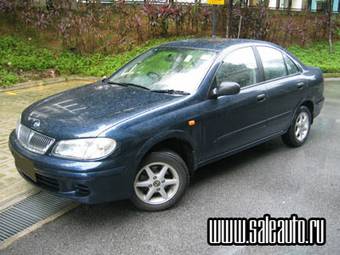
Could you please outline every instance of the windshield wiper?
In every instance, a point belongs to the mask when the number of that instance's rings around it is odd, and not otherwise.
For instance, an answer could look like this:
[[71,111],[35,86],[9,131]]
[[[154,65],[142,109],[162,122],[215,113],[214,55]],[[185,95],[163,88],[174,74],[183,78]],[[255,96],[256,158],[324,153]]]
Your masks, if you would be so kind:
[[190,95],[190,93],[183,91],[179,90],[167,89],[160,89],[158,90],[151,90],[152,92],[161,93],[173,94],[186,95]]
[[146,90],[150,90],[150,89],[144,86],[132,83],[124,83],[118,82],[108,81],[109,84],[114,84],[122,86],[131,86],[141,88]]
[[131,86],[136,87],[147,90],[158,93],[176,94],[183,95],[190,95],[190,93],[183,91],[179,90],[167,89],[150,90],[150,89],[144,86],[132,83],[126,83],[120,82],[108,81],[109,84],[114,84],[122,86]]

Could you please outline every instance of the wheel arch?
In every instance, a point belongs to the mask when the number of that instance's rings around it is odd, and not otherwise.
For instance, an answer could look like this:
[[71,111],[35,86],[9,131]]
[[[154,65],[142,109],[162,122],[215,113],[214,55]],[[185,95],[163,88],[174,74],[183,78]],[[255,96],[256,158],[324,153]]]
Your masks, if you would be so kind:
[[314,115],[314,104],[312,100],[308,99],[305,100],[301,103],[299,107],[304,106],[308,108],[311,114],[311,123],[313,123]]
[[301,106],[304,106],[308,108],[311,114],[311,124],[313,124],[314,114],[313,116],[314,110],[314,103],[312,99],[308,98],[304,98],[298,103],[294,111],[293,110],[293,115],[291,117],[291,122],[290,122],[291,124],[293,120],[296,115],[297,111],[299,110]]
[[195,153],[195,145],[191,138],[186,135],[183,131],[175,131],[168,133],[164,134],[155,136],[147,141],[142,147],[139,151],[137,155],[137,162],[138,162],[137,166],[139,166],[145,157],[150,153],[154,151],[159,151],[167,149],[173,151],[182,157],[187,166],[189,170],[190,176],[197,167],[197,163]]

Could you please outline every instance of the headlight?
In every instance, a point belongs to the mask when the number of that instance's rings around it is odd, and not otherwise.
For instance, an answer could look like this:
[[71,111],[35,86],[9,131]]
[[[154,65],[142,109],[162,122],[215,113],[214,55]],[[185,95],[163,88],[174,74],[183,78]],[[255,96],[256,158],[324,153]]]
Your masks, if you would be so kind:
[[53,153],[54,155],[65,158],[71,158],[85,160],[91,160],[103,158],[107,156],[115,150],[116,146],[116,141],[112,139],[108,138],[88,138],[84,139],[79,139],[67,140],[59,141],[54,148]]

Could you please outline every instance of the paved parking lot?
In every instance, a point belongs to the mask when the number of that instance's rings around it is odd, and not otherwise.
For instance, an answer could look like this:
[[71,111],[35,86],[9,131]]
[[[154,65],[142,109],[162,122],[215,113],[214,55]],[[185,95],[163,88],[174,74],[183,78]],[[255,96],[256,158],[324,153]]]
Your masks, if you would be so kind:
[[[326,102],[321,116],[317,118],[313,126],[309,141],[302,148],[294,149],[288,148],[277,139],[200,169],[195,176],[186,195],[179,205],[174,209],[158,213],[137,212],[128,201],[124,201],[92,206],[81,206],[66,215],[17,241],[1,254],[125,254],[216,254],[220,255],[239,254],[340,254],[340,122],[340,82],[328,82],[326,86]],[[206,225],[208,217],[259,217],[266,213],[276,216],[287,217],[294,213],[302,217],[325,217],[327,221],[327,245],[318,247],[208,247],[206,240]]]

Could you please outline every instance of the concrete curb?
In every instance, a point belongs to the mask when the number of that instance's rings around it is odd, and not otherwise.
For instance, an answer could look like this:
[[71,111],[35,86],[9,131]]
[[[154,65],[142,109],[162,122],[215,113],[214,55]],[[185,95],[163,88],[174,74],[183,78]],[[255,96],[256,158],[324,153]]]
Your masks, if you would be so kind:
[[324,78],[325,81],[340,81],[340,77],[336,77],[338,78]]
[[89,76],[60,76],[62,77],[44,79],[40,80],[28,81],[23,83],[19,83],[15,85],[8,88],[4,88],[0,89],[0,92],[4,92],[22,89],[28,88],[36,86],[42,86],[54,84],[64,82],[78,80],[91,80],[95,81],[99,79],[99,77]]
[[16,203],[20,202],[22,200],[39,192],[40,191],[38,188],[32,187],[33,188],[23,192],[20,192],[3,201],[0,201],[0,212],[11,206]]

